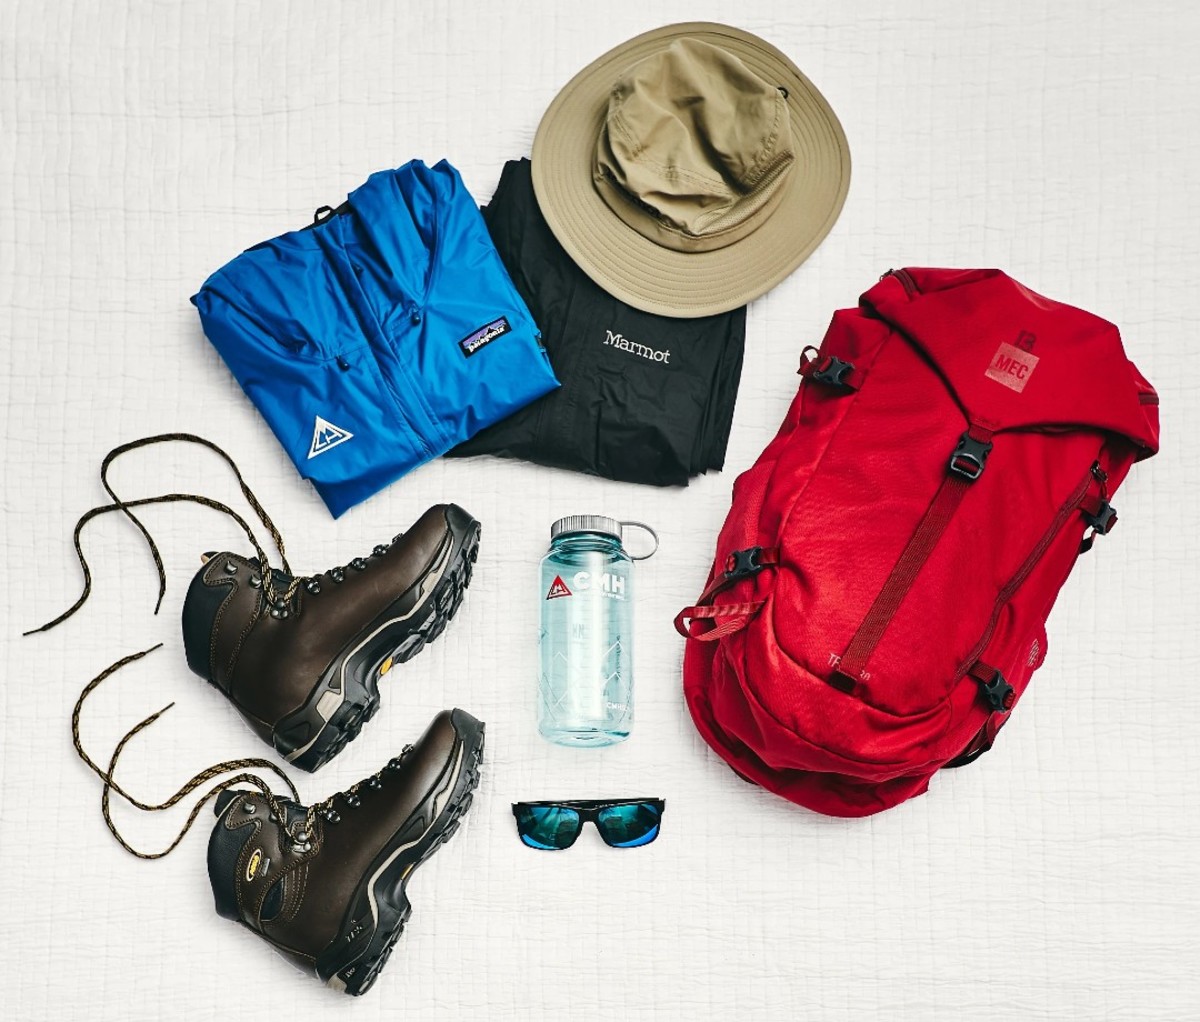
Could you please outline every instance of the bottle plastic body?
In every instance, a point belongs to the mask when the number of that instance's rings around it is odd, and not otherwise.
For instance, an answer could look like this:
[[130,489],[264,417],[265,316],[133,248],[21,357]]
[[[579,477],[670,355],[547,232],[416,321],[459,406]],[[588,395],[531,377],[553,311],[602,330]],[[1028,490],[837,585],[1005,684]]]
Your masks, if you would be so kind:
[[627,739],[633,723],[632,628],[632,562],[617,538],[595,533],[571,533],[555,538],[541,563],[540,581],[541,613],[538,729],[545,739],[562,745],[605,746]]

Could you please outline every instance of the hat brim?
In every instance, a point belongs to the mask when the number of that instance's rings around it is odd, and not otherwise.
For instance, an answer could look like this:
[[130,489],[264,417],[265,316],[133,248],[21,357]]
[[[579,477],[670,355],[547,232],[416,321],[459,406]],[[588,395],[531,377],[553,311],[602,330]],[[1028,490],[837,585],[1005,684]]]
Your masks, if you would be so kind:
[[[717,314],[745,305],[783,280],[819,246],[838,217],[850,184],[850,154],[842,127],[826,100],[785,55],[760,38],[730,26],[696,21],[662,27],[624,42],[585,67],[557,95],[540,122],[532,150],[532,179],[539,206],[553,233],[574,261],[600,286],[629,305],[656,314],[685,318]],[[732,53],[766,81],[786,88],[796,159],[780,203],[752,233],[723,248],[702,252],[681,252],[661,246],[627,226],[607,205],[593,185],[596,144],[604,123],[610,91],[621,74],[638,61],[685,37],[699,39]]]

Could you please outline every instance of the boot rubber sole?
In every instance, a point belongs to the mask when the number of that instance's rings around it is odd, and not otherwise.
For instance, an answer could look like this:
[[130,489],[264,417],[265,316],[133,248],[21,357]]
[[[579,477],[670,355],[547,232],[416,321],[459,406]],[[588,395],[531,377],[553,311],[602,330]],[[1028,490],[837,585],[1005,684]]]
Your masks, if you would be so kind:
[[414,834],[405,834],[405,841],[375,861],[372,873],[361,882],[337,938],[317,962],[317,974],[331,988],[358,997],[372,986],[388,959],[412,912],[405,888],[414,871],[457,831],[471,804],[480,775],[485,725],[464,711],[455,708],[451,718],[459,739],[443,784],[426,801],[433,819]]
[[278,723],[271,737],[276,750],[297,767],[312,773],[352,742],[380,707],[379,681],[397,665],[409,661],[440,635],[459,609],[477,560],[482,525],[456,504],[447,508],[448,533],[431,569],[347,644],[347,650],[326,669],[305,705]]

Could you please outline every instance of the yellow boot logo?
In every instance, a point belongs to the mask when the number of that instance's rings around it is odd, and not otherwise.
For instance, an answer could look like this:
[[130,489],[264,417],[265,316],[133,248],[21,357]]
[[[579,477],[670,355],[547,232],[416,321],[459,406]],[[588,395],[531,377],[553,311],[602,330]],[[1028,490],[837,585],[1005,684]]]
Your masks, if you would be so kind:
[[270,860],[263,857],[263,853],[261,848],[256,848],[251,855],[246,868],[245,874],[245,878],[247,882],[253,881],[260,870],[265,875],[269,866]]

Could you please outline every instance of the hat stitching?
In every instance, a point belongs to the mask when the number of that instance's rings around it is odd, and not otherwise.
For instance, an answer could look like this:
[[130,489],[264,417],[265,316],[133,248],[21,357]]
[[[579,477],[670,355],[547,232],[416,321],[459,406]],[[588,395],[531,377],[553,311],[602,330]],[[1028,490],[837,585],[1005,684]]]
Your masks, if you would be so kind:
[[609,121],[610,128],[615,125],[624,139],[630,146],[632,151],[631,155],[645,166],[678,180],[690,180],[697,183],[725,185],[724,179],[719,175],[709,176],[695,173],[676,166],[663,164],[647,156],[642,156],[648,151],[631,133],[622,113],[618,110]]
[[780,115],[786,108],[786,100],[775,103],[775,114],[770,131],[761,142],[762,147],[752,163],[751,177],[747,178],[747,183],[752,187],[759,183],[761,177],[769,167],[768,157],[773,156],[780,132]]
[[[689,180],[702,184],[716,183],[728,189],[724,179],[718,177],[710,180],[673,165],[667,165],[646,157],[641,160],[642,165],[659,172],[669,180]],[[598,165],[595,169],[613,185],[628,201],[650,213],[656,218],[661,217],[661,211],[649,203],[632,193],[618,180],[610,169]],[[702,214],[697,220],[698,226],[705,227],[722,219],[739,200],[737,193],[726,191],[733,202],[707,214]],[[778,173],[783,170],[767,158],[764,151],[764,158],[757,162],[753,185],[761,184],[766,174],[774,168]],[[658,223],[662,229],[686,237],[702,237],[698,232],[688,232],[670,225],[660,219]],[[702,236],[708,238],[717,238],[728,231],[740,227],[744,220],[725,228]],[[772,150],[778,138],[778,130],[766,137],[763,144]]]
[[[760,141],[760,148],[752,160],[750,174],[747,178],[747,185],[752,188],[758,183],[773,155],[779,137],[781,116],[787,111],[786,97],[777,94],[773,118],[770,128]],[[641,159],[646,148],[633,133],[624,116],[619,89],[614,86],[609,93],[610,102],[615,98],[618,102],[618,107],[607,120],[610,128],[615,126],[629,147],[633,158]],[[665,173],[675,170],[681,177],[700,183],[726,184],[724,178],[719,175],[710,177],[670,167],[647,158],[641,160],[645,165]]]
[[[630,149],[631,157],[638,160],[643,166],[660,173],[669,180],[682,181],[705,185],[717,185],[725,189],[732,202],[697,219],[697,231],[687,231],[665,222],[659,209],[632,193],[619,182],[611,171],[600,166],[596,168],[626,200],[653,216],[660,229],[684,238],[717,238],[744,225],[744,219],[717,231],[702,235],[701,230],[726,218],[739,200],[736,192],[730,191],[724,178],[718,175],[710,176],[695,173],[673,165],[664,164],[645,155],[647,150],[632,132],[619,106],[608,118],[608,130],[615,130]],[[771,129],[760,139],[760,147],[752,162],[746,180],[748,192],[763,182],[764,177],[772,168],[780,132],[780,119],[786,108],[786,102],[781,98],[776,101]],[[619,89],[613,88],[610,92],[610,100],[619,98]]]
[[[675,227],[661,219],[661,213],[657,208],[630,192],[617,180],[609,169],[597,166],[597,178],[606,178],[624,200],[650,214],[661,230],[686,238],[720,239],[723,235],[733,232],[744,225],[745,221],[741,220],[722,229],[704,234],[691,233]],[[705,226],[718,221],[729,212],[729,207],[727,206],[697,219],[699,223]],[[652,164],[649,164],[669,175],[670,168]]]

